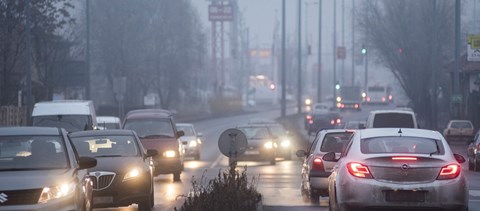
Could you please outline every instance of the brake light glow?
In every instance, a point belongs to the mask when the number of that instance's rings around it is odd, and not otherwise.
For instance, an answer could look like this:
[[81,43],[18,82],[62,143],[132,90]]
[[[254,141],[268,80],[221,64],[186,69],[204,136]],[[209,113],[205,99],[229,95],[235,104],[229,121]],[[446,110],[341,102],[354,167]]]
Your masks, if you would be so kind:
[[312,119],[312,116],[310,115],[306,115],[306,119],[308,120]]
[[331,120],[330,123],[332,125],[336,124],[335,123],[335,120]]
[[392,95],[389,95],[388,98],[390,101],[394,98],[393,97]]
[[309,120],[309,124],[313,124],[313,120]]
[[367,97],[367,102],[370,102],[371,101],[370,97]]
[[452,179],[456,178],[460,174],[461,168],[459,165],[455,164],[451,164],[443,167],[442,168],[437,178],[437,180],[443,180]]
[[360,105],[356,104],[354,106],[355,109],[359,108],[359,106]]
[[348,163],[347,166],[348,172],[353,176],[361,178],[372,179],[373,177],[370,172],[367,166],[359,163]]
[[341,123],[341,119],[337,118],[336,121],[337,124],[340,124]]
[[324,169],[323,162],[321,158],[316,157],[313,161],[312,166],[312,170],[320,170],[324,171]]
[[392,160],[396,161],[400,160],[401,161],[417,161],[417,158],[415,157],[392,157]]

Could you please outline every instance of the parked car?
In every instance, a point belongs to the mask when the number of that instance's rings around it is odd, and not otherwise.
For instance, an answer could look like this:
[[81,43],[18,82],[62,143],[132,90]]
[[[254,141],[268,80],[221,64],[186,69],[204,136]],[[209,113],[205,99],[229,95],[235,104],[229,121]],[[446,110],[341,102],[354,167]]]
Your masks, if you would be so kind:
[[96,118],[97,120],[98,128],[106,130],[107,129],[121,129],[121,122],[119,118],[114,116],[97,116]]
[[415,113],[411,111],[394,109],[396,110],[379,110],[371,111],[367,119],[365,127],[368,128],[418,128],[418,124],[417,122]]
[[318,201],[320,196],[328,196],[328,177],[330,176],[332,169],[336,162],[330,162],[322,160],[323,155],[329,152],[335,152],[338,157],[347,144],[354,131],[353,130],[337,129],[321,130],[315,138],[308,151],[302,150],[297,151],[297,156],[303,160],[301,175],[301,189],[302,195],[308,197],[314,201]]
[[283,158],[286,160],[291,160],[292,154],[292,144],[293,138],[283,126],[277,122],[272,120],[264,120],[262,121],[249,121],[249,125],[262,125],[267,127],[269,132],[274,140],[276,140],[277,146],[276,152],[276,156],[279,157]]
[[308,135],[315,134],[319,131],[323,129],[333,129],[337,127],[343,122],[340,113],[331,111],[332,112],[326,113],[322,113],[313,115],[312,117],[312,121],[309,122],[308,131]]
[[[237,161],[247,161],[251,160],[258,161],[268,161],[272,165],[276,165],[277,147],[278,147],[277,140],[270,132],[266,125],[254,124],[245,125],[237,126],[236,129],[238,129],[244,133],[247,139],[247,143],[248,143],[246,151],[242,155],[238,155],[236,158]],[[228,162],[231,163],[231,161]]]
[[468,141],[472,140],[475,134],[474,128],[472,122],[468,120],[450,120],[446,128],[443,132],[444,137],[449,141],[453,141],[457,140],[464,141]]
[[403,209],[421,209],[463,211],[468,210],[469,192],[464,173],[461,167],[461,163],[465,162],[465,158],[458,154],[454,154],[443,136],[437,131],[419,129],[397,128],[379,128],[373,129],[357,130],[341,157],[337,160],[335,152],[329,152],[323,156],[323,160],[333,162],[338,161],[329,178],[329,200],[330,210],[365,210],[378,209],[385,210],[398,208]]
[[32,126],[52,127],[56,127],[63,128],[70,132],[86,130],[92,130],[96,129],[97,125],[95,109],[92,101],[72,100],[55,100],[53,101],[39,102],[35,104],[32,113]]
[[93,158],[87,157],[78,157],[67,135],[67,131],[63,129],[48,127],[2,127],[0,133],[0,210],[42,210],[46,211],[55,210],[63,211],[72,210],[78,210],[87,211],[92,209],[92,182],[88,174],[88,168],[95,167],[97,161]]
[[201,154],[201,150],[202,142],[201,138],[203,137],[203,133],[197,133],[193,124],[187,123],[177,123],[176,126],[178,131],[183,131],[185,135],[179,138],[183,142],[188,142],[185,146],[185,156],[188,157],[192,157],[196,160],[200,160]]
[[153,163],[151,157],[157,154],[157,150],[145,150],[142,145],[137,135],[132,130],[100,130],[98,131],[84,131],[71,133],[69,136],[80,156],[96,157],[97,161],[97,166],[91,169],[89,174],[93,182],[93,208],[99,208],[128,206],[134,203],[138,204],[138,210],[142,211],[151,209],[154,204],[154,196]]
[[187,143],[185,142],[181,143],[180,137],[184,135],[184,131],[177,131],[173,117],[173,115],[169,110],[155,109],[141,109],[128,112],[123,123],[123,128],[135,131],[140,139],[144,148],[157,150],[158,154],[153,157],[155,169],[154,176],[161,174],[173,174],[173,181],[180,181],[180,176],[184,168],[184,151],[182,145]]

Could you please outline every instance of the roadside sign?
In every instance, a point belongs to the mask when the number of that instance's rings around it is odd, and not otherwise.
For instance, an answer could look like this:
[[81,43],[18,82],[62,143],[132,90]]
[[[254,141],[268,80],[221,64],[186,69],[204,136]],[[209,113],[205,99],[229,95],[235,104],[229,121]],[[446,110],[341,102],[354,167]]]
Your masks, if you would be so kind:
[[232,5],[228,4],[210,4],[208,8],[209,20],[210,21],[232,21],[233,19],[233,9]]
[[341,47],[337,47],[337,59],[345,59],[346,57],[346,48],[342,46]]
[[467,61],[471,61],[475,62],[476,61],[480,61],[480,35],[471,35],[468,37],[467,54]]

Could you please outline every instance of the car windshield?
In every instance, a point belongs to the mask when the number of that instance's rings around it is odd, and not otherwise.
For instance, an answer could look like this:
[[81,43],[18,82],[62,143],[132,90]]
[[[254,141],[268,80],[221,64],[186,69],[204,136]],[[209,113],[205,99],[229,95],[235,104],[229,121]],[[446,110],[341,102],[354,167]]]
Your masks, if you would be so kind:
[[[349,132],[344,132],[340,133],[327,133],[324,138],[321,146],[320,151],[325,152],[332,152],[341,153],[347,144],[351,137],[353,133]],[[319,143],[321,142],[316,142]]]
[[452,121],[451,128],[473,128],[473,127],[470,122],[453,122]]
[[267,128],[268,127],[242,127],[237,129],[241,130],[244,134],[245,134],[247,139],[265,139],[270,138],[269,136],[269,132]]
[[397,153],[420,154],[444,154],[443,146],[439,140],[430,139],[426,138],[401,136],[396,136],[394,137],[379,137],[364,139],[361,142],[361,152],[365,154],[386,153]]
[[156,137],[156,136],[173,138],[175,135],[172,123],[171,123],[170,119],[166,118],[160,118],[156,119],[128,119],[124,125],[124,129],[134,130],[140,138]]
[[90,122],[90,116],[86,115],[51,115],[49,116],[37,116],[33,117],[33,123],[31,123],[35,126],[54,127],[63,128],[68,131],[70,132],[81,131],[89,129]]
[[287,136],[287,131],[281,126],[279,125],[275,125],[277,126],[269,126],[270,131],[272,134],[273,135],[279,137],[283,136]]
[[76,149],[80,156],[98,157],[121,156],[127,157],[134,156],[138,156],[139,152],[137,145],[135,142],[135,137],[126,135],[120,136],[97,136],[79,137],[75,137],[71,139]]
[[32,135],[26,136],[0,136],[0,171],[11,170],[31,170],[54,169],[68,168],[68,161],[62,136],[38,136]]
[[415,128],[414,123],[413,116],[409,114],[397,113],[379,113],[375,115],[375,118],[373,122],[373,127],[376,128]]
[[187,136],[195,136],[195,134],[194,130],[192,126],[184,125],[177,125],[177,130],[180,131],[184,131],[186,137]]

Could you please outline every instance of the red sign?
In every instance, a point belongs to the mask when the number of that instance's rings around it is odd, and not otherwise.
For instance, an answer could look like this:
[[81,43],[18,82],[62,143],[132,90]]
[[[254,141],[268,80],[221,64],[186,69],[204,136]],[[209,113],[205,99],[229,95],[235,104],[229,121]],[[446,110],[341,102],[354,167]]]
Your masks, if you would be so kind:
[[232,21],[233,19],[233,9],[232,5],[212,4],[210,4],[208,9],[209,15],[209,21]]
[[344,47],[337,47],[337,59],[345,59],[346,57],[346,48]]

